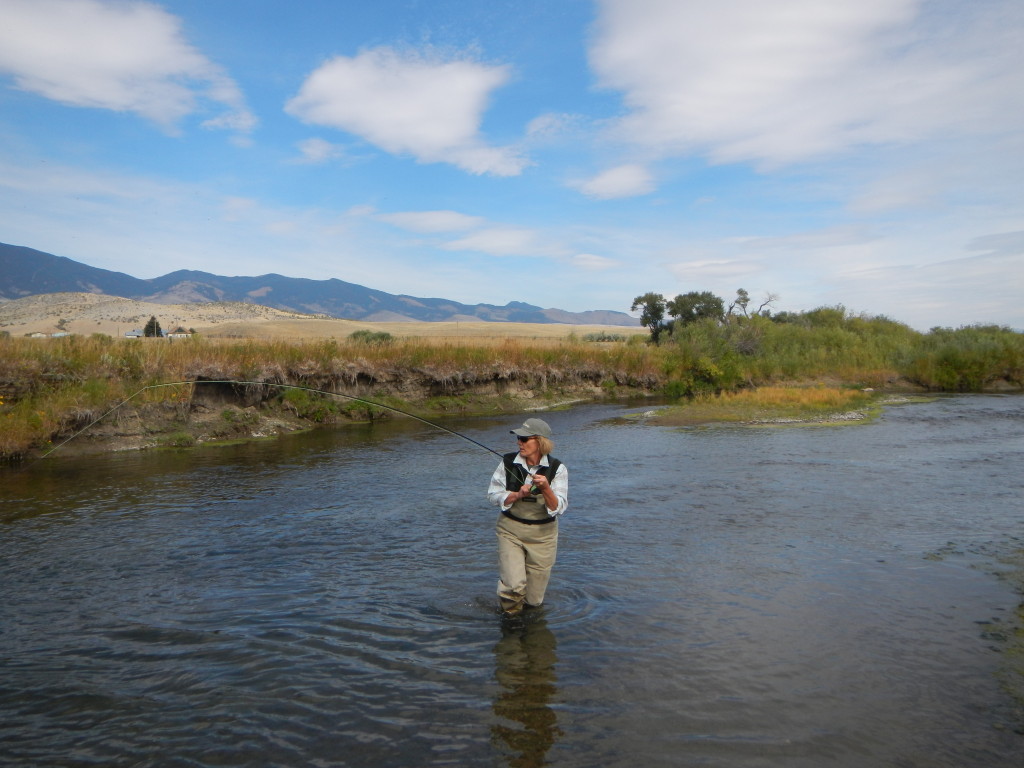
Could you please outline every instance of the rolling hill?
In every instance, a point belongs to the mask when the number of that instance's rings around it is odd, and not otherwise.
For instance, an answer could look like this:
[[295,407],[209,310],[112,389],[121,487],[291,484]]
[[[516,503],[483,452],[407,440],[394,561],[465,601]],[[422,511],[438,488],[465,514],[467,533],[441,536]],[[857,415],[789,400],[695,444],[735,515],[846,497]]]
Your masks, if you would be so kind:
[[0,243],[0,301],[18,299],[39,294],[84,293],[108,295],[156,304],[189,304],[213,302],[237,302],[260,305],[283,311],[373,322],[452,322],[469,321],[638,326],[640,321],[626,313],[609,310],[573,312],[516,302],[500,306],[485,304],[469,305],[441,298],[424,298],[392,294],[336,279],[318,280],[288,277],[276,274],[225,277],[200,271],[180,270],[153,279],[141,279],[122,273],[89,266],[73,260],[25,247]]

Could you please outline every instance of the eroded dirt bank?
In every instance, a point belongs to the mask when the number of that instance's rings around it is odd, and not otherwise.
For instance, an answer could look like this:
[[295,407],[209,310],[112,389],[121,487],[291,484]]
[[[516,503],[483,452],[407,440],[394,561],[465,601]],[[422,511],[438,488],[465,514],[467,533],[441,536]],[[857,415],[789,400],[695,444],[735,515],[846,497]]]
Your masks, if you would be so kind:
[[51,452],[84,453],[183,447],[276,437],[291,432],[383,419],[408,418],[408,414],[428,420],[449,415],[493,414],[541,411],[581,402],[613,398],[647,398],[656,393],[656,382],[645,382],[649,386],[600,384],[585,380],[559,381],[555,387],[547,376],[540,387],[517,381],[438,381],[432,377],[410,375],[363,381],[329,381],[305,380],[301,383],[232,380],[215,376],[200,376],[194,382],[163,393],[160,402],[147,401],[145,392],[103,412],[84,410],[70,415],[60,433],[35,455],[47,455]]

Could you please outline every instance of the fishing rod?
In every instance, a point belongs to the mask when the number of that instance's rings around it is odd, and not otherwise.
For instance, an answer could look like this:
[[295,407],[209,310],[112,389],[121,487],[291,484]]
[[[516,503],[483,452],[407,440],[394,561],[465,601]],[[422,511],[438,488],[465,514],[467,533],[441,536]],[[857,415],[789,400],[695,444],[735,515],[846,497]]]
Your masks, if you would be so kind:
[[395,412],[414,419],[427,425],[461,438],[501,458],[502,454],[464,434],[401,409],[395,407],[354,396],[306,386],[241,380],[188,380],[146,385],[115,405],[66,439],[41,455],[40,461],[90,429],[105,418],[144,392],[153,389],[177,386],[203,384],[254,385],[306,391],[336,397]]

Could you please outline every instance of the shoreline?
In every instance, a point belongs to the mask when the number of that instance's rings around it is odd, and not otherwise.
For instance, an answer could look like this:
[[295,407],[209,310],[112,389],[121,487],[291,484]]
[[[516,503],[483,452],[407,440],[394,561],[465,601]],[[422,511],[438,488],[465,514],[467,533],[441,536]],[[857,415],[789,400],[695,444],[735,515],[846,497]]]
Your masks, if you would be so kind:
[[[303,411],[270,397],[252,403],[241,393],[233,401],[224,386],[205,391],[201,381],[187,402],[133,405],[127,400],[91,422],[80,424],[75,432],[22,459],[30,462],[58,454],[76,456],[131,451],[212,448],[263,440],[320,429],[340,429],[373,421],[409,418],[429,422],[451,416],[475,416],[526,413],[541,413],[587,403],[614,402],[640,404],[660,397],[656,394],[646,393],[615,397],[601,396],[591,392],[548,398],[529,391],[513,397],[477,396],[463,399],[459,407],[428,409],[421,402],[403,402],[377,403],[362,398],[344,408],[348,395],[330,392],[322,397],[342,401],[342,406],[329,413]],[[738,426],[754,428],[789,428],[807,426],[862,425],[878,417],[884,407],[930,401],[933,397],[872,392],[878,397],[865,409],[798,417],[779,415],[740,421],[724,410],[717,418],[693,420],[665,415],[687,408],[686,404],[664,404],[630,417],[657,426],[695,427]],[[288,385],[266,384],[266,390],[287,389]],[[790,387],[796,391],[807,387]]]
[[[130,397],[101,414],[86,412],[68,420],[69,429],[58,438],[2,462],[14,467],[58,454],[76,456],[147,450],[177,450],[226,446],[320,429],[337,429],[378,420],[410,418],[430,422],[454,415],[467,417],[550,411],[588,403],[613,402],[640,404],[662,398],[657,392],[640,390],[609,394],[588,386],[545,396],[529,389],[499,395],[472,393],[441,400],[423,395],[405,400],[386,394],[376,402],[362,396],[330,391],[310,401],[297,403],[277,396],[278,391],[290,389],[292,385],[259,382],[255,395],[250,388],[201,381],[192,383],[191,397],[167,402],[133,403]],[[724,406],[711,416],[705,409],[695,414],[690,411],[705,398],[659,405],[628,417],[656,426],[686,428],[740,427],[749,428],[784,428],[866,425],[880,416],[884,408],[928,402],[938,397],[969,393],[930,393],[903,388],[893,391],[875,391],[860,393],[869,400],[857,408],[795,415],[780,407],[776,413],[762,413],[752,417]],[[800,383],[775,388],[797,393],[809,391],[848,391]],[[1017,395],[1021,391],[1000,389],[974,394],[991,395]]]
[[326,392],[308,402],[297,403],[277,396],[277,391],[290,389],[290,384],[263,384],[265,391],[256,396],[234,391],[241,388],[219,386],[212,388],[198,381],[189,400],[175,403],[133,403],[125,400],[99,416],[82,420],[71,433],[10,463],[32,462],[54,455],[89,455],[130,451],[211,448],[263,440],[320,429],[339,429],[380,420],[413,419],[430,423],[451,416],[474,416],[545,412],[587,403],[613,400],[623,402],[648,400],[656,396],[648,394],[612,398],[595,396],[594,392],[581,392],[571,396],[545,397],[529,391],[503,396],[471,395],[429,407],[429,399],[399,400],[392,396],[380,397],[380,402],[339,392]]

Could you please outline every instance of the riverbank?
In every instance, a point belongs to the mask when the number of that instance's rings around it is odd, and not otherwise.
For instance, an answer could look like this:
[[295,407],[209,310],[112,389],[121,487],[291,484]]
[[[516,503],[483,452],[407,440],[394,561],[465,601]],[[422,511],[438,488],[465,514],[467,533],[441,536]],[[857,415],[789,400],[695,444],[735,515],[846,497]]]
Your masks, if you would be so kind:
[[593,392],[577,391],[577,396],[567,399],[565,390],[557,398],[539,397],[529,392],[499,396],[477,395],[432,399],[422,392],[406,400],[387,394],[374,401],[358,396],[284,384],[235,381],[202,381],[177,386],[179,394],[164,402],[146,402],[136,405],[133,398],[88,421],[80,417],[78,429],[49,443],[36,454],[42,456],[58,450],[63,454],[78,454],[159,449],[176,449],[220,446],[256,440],[273,439],[291,433],[383,420],[409,418],[431,421],[454,415],[495,415],[505,413],[541,412],[595,399]]
[[420,339],[370,341],[355,339],[298,343],[191,339],[175,343],[157,339],[131,340],[70,337],[59,339],[0,339],[0,416],[5,428],[0,435],[0,457],[9,461],[43,455],[72,438],[77,450],[114,450],[193,445],[227,440],[256,439],[312,427],[392,417],[402,410],[424,418],[537,410],[572,401],[650,396],[659,392],[664,382],[663,352],[643,344],[570,341],[537,343],[531,340],[504,339],[499,343],[425,343]]
[[238,339],[116,339],[102,334],[35,339],[0,336],[0,461],[17,461],[47,453],[74,440],[76,449],[121,450],[262,438],[317,426],[394,417],[400,410],[427,419],[449,415],[499,414],[548,409],[567,402],[659,398],[683,404],[658,414],[661,423],[689,424],[723,420],[779,424],[841,417],[848,422],[879,392],[1019,391],[1024,383],[1024,335],[1001,329],[940,330],[923,336],[890,321],[847,318],[844,327],[814,325],[814,316],[805,323],[774,324],[760,317],[741,324],[679,328],[669,340],[653,345],[642,336],[575,335],[570,327],[536,336],[395,337],[387,331],[362,329],[346,337],[305,341]]

